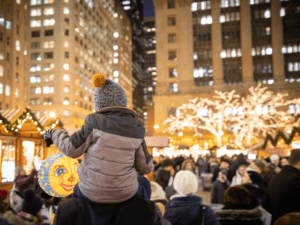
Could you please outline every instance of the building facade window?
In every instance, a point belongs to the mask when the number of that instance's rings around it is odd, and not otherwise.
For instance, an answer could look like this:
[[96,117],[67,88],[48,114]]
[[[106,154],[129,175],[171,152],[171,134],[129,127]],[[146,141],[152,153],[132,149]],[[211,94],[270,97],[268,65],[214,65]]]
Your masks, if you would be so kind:
[[176,41],[176,34],[168,34],[168,43],[175,43]]
[[167,21],[168,26],[175,26],[176,24],[176,20],[175,16],[169,16],[168,19],[168,23]]
[[51,59],[55,56],[53,56],[53,52],[45,52],[44,55],[44,59]]
[[45,30],[44,32],[44,36],[53,36],[54,35],[54,31],[52,30]]
[[32,31],[31,33],[31,37],[40,37],[40,31]]
[[170,83],[169,86],[169,91],[172,92],[178,92],[178,84],[176,83]]
[[169,68],[169,77],[177,77],[178,76],[177,69],[175,68]]
[[172,9],[175,8],[175,0],[168,0],[167,5],[168,5],[168,9]]
[[176,55],[176,51],[169,51],[169,60],[177,60]]

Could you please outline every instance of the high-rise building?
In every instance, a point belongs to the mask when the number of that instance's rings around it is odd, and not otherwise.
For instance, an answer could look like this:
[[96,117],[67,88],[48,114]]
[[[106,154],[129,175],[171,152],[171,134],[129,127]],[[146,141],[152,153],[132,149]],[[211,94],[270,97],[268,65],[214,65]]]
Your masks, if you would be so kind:
[[2,0],[0,3],[0,109],[19,108],[26,107],[29,99],[28,83],[27,79],[29,72],[27,55],[28,53],[28,39],[26,35],[26,28],[28,21],[28,1],[14,0],[15,1],[7,0]]
[[115,5],[115,11],[114,15],[115,19],[114,45],[114,69],[112,79],[123,87],[126,93],[127,98],[128,102],[128,108],[132,108],[132,48],[131,27],[131,23],[126,13],[125,13],[121,4],[117,2]]
[[178,114],[178,107],[192,99],[199,97],[209,98],[213,96],[214,90],[225,91],[235,90],[241,95],[247,92],[248,88],[261,83],[274,92],[288,92],[291,98],[300,97],[300,66],[299,62],[300,46],[300,1],[294,0],[209,0],[202,1],[164,0],[154,0],[155,11],[156,29],[156,51],[157,83],[154,97],[155,117],[155,125],[158,125],[157,134],[164,129],[163,123],[168,116]]
[[93,74],[98,73],[103,73],[108,79],[113,73],[113,44],[114,39],[113,35],[115,27],[114,19],[113,15],[114,11],[114,0],[100,0],[96,1],[88,0],[30,0],[29,13],[30,14],[29,29],[30,43],[28,51],[30,58],[29,68],[30,72],[30,106],[32,111],[34,111],[37,118],[46,115],[59,117],[65,125],[65,129],[72,129],[80,127],[84,122],[85,117],[94,110],[92,78]]
[[115,2],[120,2],[123,6],[123,8],[128,16],[131,22],[132,38],[132,75],[133,109],[137,115],[137,120],[144,126],[144,109],[143,87],[145,75],[145,63],[144,54],[145,52],[143,40],[143,0],[118,0]]
[[144,119],[145,123],[146,135],[152,136],[154,131],[153,127],[154,125],[154,111],[153,96],[155,93],[155,87],[157,78],[156,77],[157,74],[156,69],[156,48],[155,21],[155,17],[145,17],[144,20],[144,32],[145,52],[146,50],[145,59],[146,71],[145,75],[144,84],[144,97],[145,105]]

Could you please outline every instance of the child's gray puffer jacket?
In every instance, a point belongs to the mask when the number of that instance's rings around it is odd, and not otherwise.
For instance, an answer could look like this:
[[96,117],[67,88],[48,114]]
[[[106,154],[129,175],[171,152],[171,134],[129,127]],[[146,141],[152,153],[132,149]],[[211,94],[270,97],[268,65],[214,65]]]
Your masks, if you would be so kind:
[[84,195],[92,201],[103,203],[117,203],[125,201],[129,199],[135,195],[138,189],[137,172],[140,174],[148,174],[154,169],[152,157],[147,150],[146,144],[144,140],[145,130],[136,120],[134,111],[126,108],[118,107],[109,107],[88,115],[85,120],[85,123],[80,130],[69,137],[67,131],[60,129],[53,132],[52,139],[57,148],[69,157],[76,158],[84,154],[82,165],[78,168],[78,172],[80,180],[78,184],[81,191]]

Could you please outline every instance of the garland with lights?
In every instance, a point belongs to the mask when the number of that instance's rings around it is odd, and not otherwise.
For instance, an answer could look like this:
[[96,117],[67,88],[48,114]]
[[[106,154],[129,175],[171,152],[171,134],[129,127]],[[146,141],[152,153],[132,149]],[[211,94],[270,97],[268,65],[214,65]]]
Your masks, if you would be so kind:
[[52,119],[48,125],[46,127],[45,125],[45,130],[49,129],[56,126],[57,125],[61,128],[63,128],[63,124],[60,119]]
[[35,117],[33,113],[27,108],[26,108],[24,112],[12,123],[6,127],[9,132],[18,132],[18,129],[20,129],[25,121],[28,119],[30,119],[34,121],[34,123],[37,127],[38,131],[43,131],[44,129],[43,127]]
[[10,131],[7,129],[11,124],[9,121],[0,114],[0,124],[2,124],[4,128],[5,131],[8,132]]
[[262,147],[264,150],[266,147],[269,140],[274,147],[277,145],[277,144],[280,137],[284,140],[287,145],[291,144],[292,141],[296,133],[298,133],[300,136],[300,127],[293,127],[293,129],[291,135],[288,137],[286,137],[282,131],[278,131],[276,137],[275,135],[275,139],[274,140],[272,136],[268,134]]

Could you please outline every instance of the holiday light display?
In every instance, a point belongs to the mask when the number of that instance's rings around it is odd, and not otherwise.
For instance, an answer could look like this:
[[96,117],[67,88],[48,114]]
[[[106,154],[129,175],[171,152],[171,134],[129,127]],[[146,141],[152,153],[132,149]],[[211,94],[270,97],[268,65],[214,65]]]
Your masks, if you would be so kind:
[[211,100],[204,98],[189,100],[189,104],[183,104],[180,108],[180,115],[176,116],[170,116],[163,122],[169,126],[164,131],[173,134],[182,130],[187,129],[193,130],[195,136],[202,136],[201,129],[209,132],[215,136],[220,147],[222,146],[222,136],[226,127],[230,126],[236,136],[234,145],[242,147],[246,145],[249,146],[254,138],[262,137],[269,133],[274,132],[279,128],[283,128],[287,126],[295,126],[300,123],[300,120],[296,121],[294,116],[287,111],[279,110],[291,104],[300,104],[300,99],[288,100],[283,99],[288,95],[279,93],[275,95],[272,91],[268,91],[266,87],[262,88],[260,84],[256,87],[251,87],[247,96],[242,98],[233,91],[224,93],[215,91],[216,95]]

